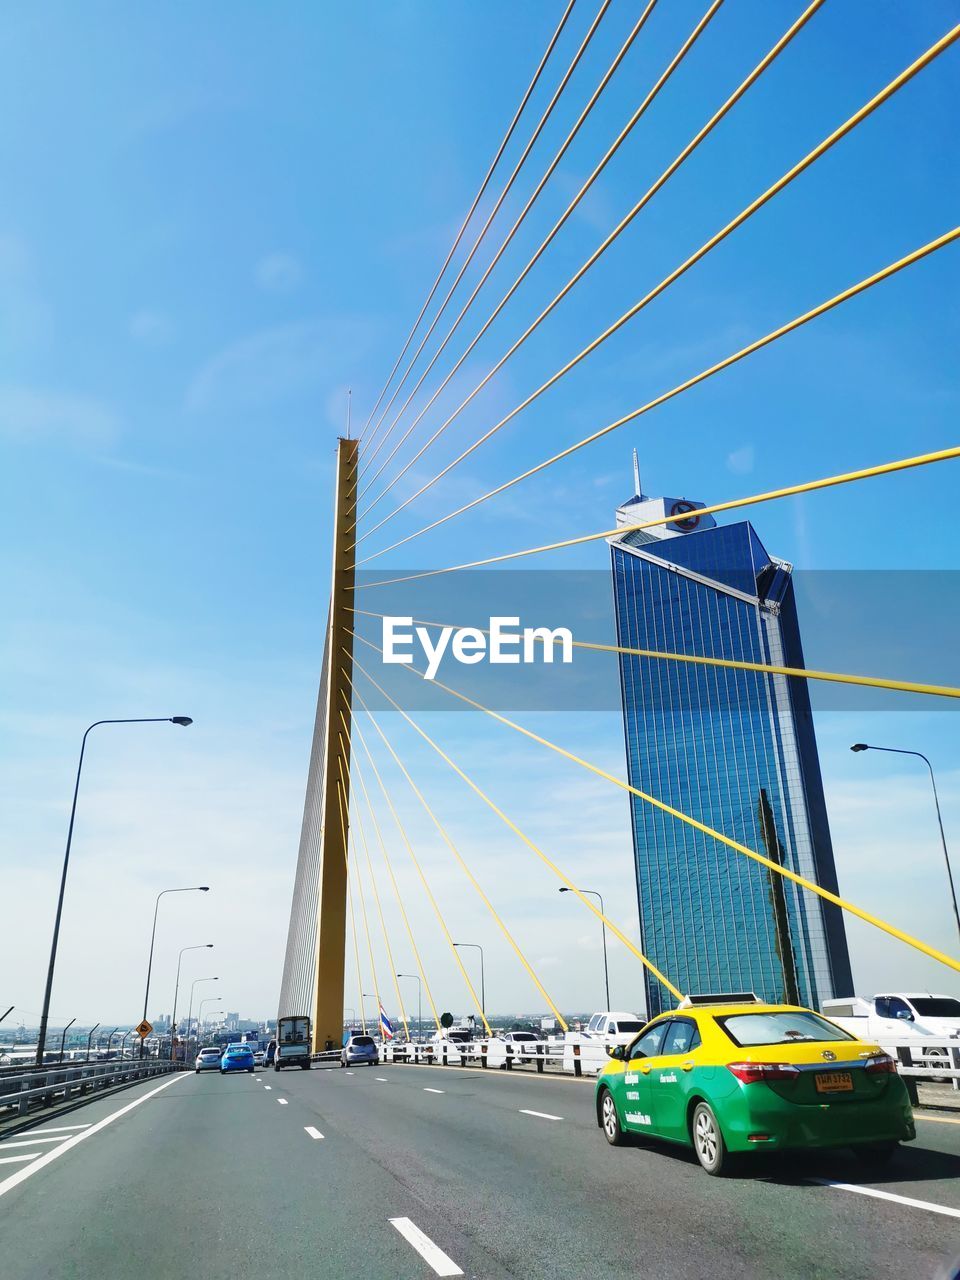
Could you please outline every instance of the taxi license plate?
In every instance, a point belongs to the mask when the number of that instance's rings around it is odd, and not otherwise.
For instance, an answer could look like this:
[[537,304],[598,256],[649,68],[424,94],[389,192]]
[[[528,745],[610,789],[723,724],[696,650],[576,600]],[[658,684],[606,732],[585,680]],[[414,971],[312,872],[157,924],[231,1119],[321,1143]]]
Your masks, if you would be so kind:
[[818,1093],[832,1093],[853,1091],[853,1081],[851,1072],[829,1072],[815,1074],[815,1088]]

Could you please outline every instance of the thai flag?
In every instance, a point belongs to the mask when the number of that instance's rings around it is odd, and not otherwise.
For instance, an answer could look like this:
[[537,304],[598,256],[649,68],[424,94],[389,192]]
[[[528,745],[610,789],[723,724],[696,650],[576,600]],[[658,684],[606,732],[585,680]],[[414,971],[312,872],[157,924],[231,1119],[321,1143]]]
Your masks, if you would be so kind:
[[379,1020],[382,1037],[386,1042],[394,1038],[394,1029],[383,1008],[382,1004],[380,1004],[379,1011]]

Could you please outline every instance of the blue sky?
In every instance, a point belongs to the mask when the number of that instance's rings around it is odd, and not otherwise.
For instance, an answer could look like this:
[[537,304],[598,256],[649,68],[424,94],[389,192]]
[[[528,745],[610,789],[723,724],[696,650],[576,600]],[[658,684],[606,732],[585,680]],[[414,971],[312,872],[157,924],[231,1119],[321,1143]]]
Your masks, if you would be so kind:
[[[273,1008],[296,852],[328,585],[333,451],[352,386],[355,422],[363,423],[561,12],[560,6],[410,4],[173,6],[150,10],[44,3],[8,15],[0,41],[0,443],[3,453],[2,975],[14,975],[8,1002],[37,1011],[76,750],[85,723],[105,715],[193,714],[194,727],[105,730],[91,751],[76,841],[54,1013],[121,1020],[138,1014],[145,918],[158,889],[200,878],[216,892],[177,900],[160,943],[158,981],[170,981],[177,942],[216,941],[226,1004],[265,1014]],[[646,488],[715,501],[956,443],[959,250],[954,246],[513,491],[375,564],[430,567],[605,528],[630,487],[629,451],[639,448]],[[398,537],[483,492],[957,224],[957,47],[953,48],[662,297],[387,528]],[[398,499],[426,481],[956,22],[960,4],[850,1],[826,6],[541,329],[396,488]],[[940,947],[953,941],[927,785],[905,761],[846,752],[856,737],[928,750],[939,767],[948,832],[960,830],[960,779],[954,719],[945,711],[901,712],[823,712],[818,722],[842,888]],[[802,4],[727,0],[675,76],[413,438],[419,443],[458,403],[800,12]],[[757,510],[763,542],[804,569],[954,569],[956,463]],[[519,819],[632,912],[624,801],[460,715],[434,718],[440,732]],[[513,877],[512,920],[564,1006],[595,1006],[595,931],[553,889],[396,727],[462,846],[492,878]],[[702,6],[662,1],[449,347],[458,355],[696,22]],[[483,268],[640,12],[638,4],[614,1],[476,260]],[[505,1006],[531,999],[407,799],[402,802],[458,929],[490,937],[488,986]],[[850,933],[862,985],[955,982],[855,925]],[[536,723],[601,763],[623,768],[617,718],[549,714]],[[506,160],[514,160],[599,6],[579,0]],[[423,912],[424,945],[443,1001],[461,1009],[463,994]],[[543,559],[543,567],[604,567],[606,551],[600,545]],[[636,1003],[635,961],[614,957],[620,1004]]]

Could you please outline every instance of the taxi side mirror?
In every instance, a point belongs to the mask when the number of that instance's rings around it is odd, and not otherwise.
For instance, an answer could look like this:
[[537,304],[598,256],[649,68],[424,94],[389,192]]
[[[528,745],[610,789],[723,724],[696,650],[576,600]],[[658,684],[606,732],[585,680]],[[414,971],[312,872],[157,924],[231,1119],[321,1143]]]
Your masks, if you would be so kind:
[[625,1060],[625,1047],[618,1045],[607,1045],[606,1050],[607,1056],[612,1059],[621,1060]]

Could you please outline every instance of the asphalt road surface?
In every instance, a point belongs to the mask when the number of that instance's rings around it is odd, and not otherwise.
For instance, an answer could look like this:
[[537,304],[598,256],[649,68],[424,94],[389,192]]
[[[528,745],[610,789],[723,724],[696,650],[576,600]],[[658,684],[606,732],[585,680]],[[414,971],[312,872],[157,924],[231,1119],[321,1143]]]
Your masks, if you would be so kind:
[[437,1276],[556,1278],[623,1275],[661,1280],[723,1276],[762,1280],[933,1278],[960,1253],[960,1122],[946,1117],[918,1119],[918,1137],[878,1179],[843,1152],[815,1158],[757,1157],[736,1178],[710,1179],[688,1151],[652,1144],[610,1149],[596,1126],[592,1082],[490,1071],[391,1065],[231,1075],[189,1073],[139,1085],[0,1141],[0,1275],[5,1280],[165,1280],[169,1277],[417,1278]]

